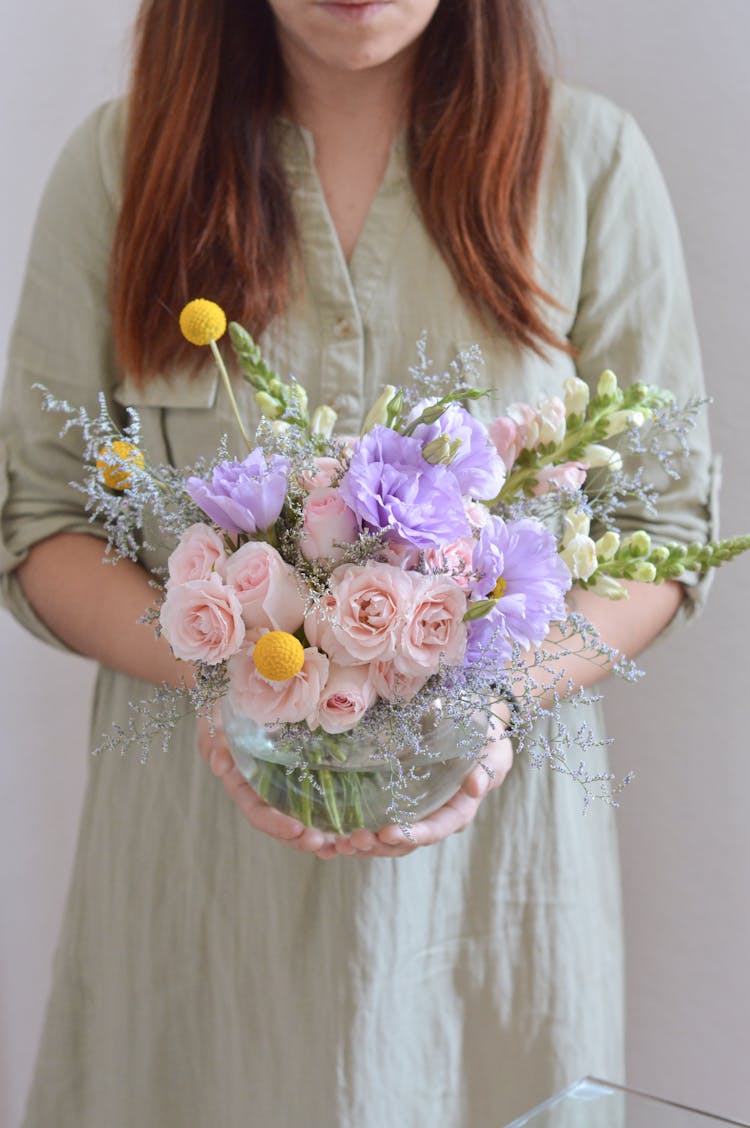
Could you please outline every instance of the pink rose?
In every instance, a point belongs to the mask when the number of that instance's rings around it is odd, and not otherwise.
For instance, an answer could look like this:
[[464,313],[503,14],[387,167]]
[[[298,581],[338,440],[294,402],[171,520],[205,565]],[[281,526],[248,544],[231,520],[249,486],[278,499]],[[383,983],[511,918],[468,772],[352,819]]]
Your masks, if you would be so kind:
[[373,686],[378,696],[391,703],[411,700],[425,684],[429,677],[429,673],[423,673],[415,675],[408,675],[399,671],[393,661],[377,661],[371,667],[371,678]]
[[223,584],[219,575],[214,573],[207,579],[190,581],[170,587],[160,613],[161,627],[177,658],[189,661],[201,661],[211,665],[220,663],[238,651],[244,640],[245,630],[240,604],[233,590]]
[[342,560],[345,551],[337,545],[354,543],[359,537],[359,524],[354,512],[347,506],[337,488],[314,488],[310,492],[304,506],[302,534],[300,540],[300,549],[308,561],[326,558],[338,563]]
[[236,712],[248,717],[258,724],[269,725],[314,720],[315,711],[329,672],[329,659],[314,647],[304,649],[304,665],[297,675],[284,681],[271,681],[260,674],[253,661],[254,644],[248,651],[235,655],[229,663],[230,686],[229,691],[230,701]]
[[327,682],[319,701],[315,720],[326,732],[335,733],[347,731],[355,726],[376,698],[376,693],[370,678],[368,666],[353,666],[341,667],[332,662]]
[[330,631],[337,645],[329,653],[340,665],[351,665],[393,657],[399,632],[413,606],[413,589],[410,577],[414,575],[387,564],[371,561],[366,566],[342,565],[335,569],[331,577],[330,594],[336,604]]
[[343,474],[345,466],[338,460],[327,456],[313,459],[315,470],[305,469],[299,475],[299,481],[303,488],[309,492],[317,488],[324,488],[332,486]]
[[226,561],[226,555],[223,541],[220,535],[208,525],[201,523],[196,523],[184,531],[177,546],[170,555],[168,561],[169,580],[168,585],[185,583],[192,580],[207,580],[214,571],[223,577]]
[[534,495],[538,496],[549,492],[554,489],[577,489],[581,487],[585,480],[588,468],[585,463],[577,462],[568,462],[553,466],[544,467],[537,475],[537,482],[533,489]]
[[441,549],[429,549],[424,552],[424,563],[432,573],[447,573],[453,581],[462,587],[468,586],[474,576],[474,570],[472,564],[473,551],[476,543],[472,537],[462,537]]
[[301,625],[304,618],[305,605],[294,570],[287,564],[273,547],[262,541],[250,541],[228,558],[225,574],[226,583],[234,589],[242,609],[243,620],[248,628],[259,628],[283,630],[293,634]]
[[417,573],[407,573],[414,585],[413,610],[409,619],[402,631],[394,661],[399,672],[414,675],[436,672],[442,659],[449,664],[459,664],[465,652],[467,632],[463,618],[467,605],[466,595],[454,581],[434,576],[423,576]]
[[517,424],[510,417],[498,417],[489,424],[487,429],[490,438],[498,453],[502,459],[509,472],[523,449],[523,436]]

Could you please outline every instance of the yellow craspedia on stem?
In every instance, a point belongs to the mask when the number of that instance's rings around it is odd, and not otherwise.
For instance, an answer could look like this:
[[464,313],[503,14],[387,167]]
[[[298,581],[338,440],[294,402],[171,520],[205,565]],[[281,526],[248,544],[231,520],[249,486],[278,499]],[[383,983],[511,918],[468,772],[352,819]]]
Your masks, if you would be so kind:
[[284,631],[270,631],[261,637],[255,646],[253,653],[254,664],[261,675],[271,681],[285,681],[299,673],[304,664],[304,648],[295,636]]
[[144,469],[144,457],[139,448],[132,444],[123,440],[114,440],[113,442],[102,447],[97,458],[96,466],[104,485],[111,489],[121,491],[125,490],[131,485],[132,475],[129,467]]
[[191,344],[198,346],[205,346],[221,338],[226,331],[227,325],[226,315],[221,307],[216,303],[206,299],[196,299],[189,302],[183,309],[179,317],[179,323],[182,334]]

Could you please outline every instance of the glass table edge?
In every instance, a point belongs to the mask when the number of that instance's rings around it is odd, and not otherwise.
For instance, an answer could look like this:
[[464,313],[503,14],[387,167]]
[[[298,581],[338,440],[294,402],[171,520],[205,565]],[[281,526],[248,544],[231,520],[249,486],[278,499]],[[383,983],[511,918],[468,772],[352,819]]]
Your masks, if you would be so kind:
[[567,1087],[542,1103],[505,1125],[504,1128],[522,1128],[530,1123],[536,1116],[573,1096],[578,1092],[582,1095],[584,1087],[588,1087],[593,1091],[599,1090],[599,1095],[605,1095],[608,1091],[627,1094],[657,1103],[666,1105],[707,1118],[717,1124],[724,1124],[739,1128],[750,1128],[750,1122],[740,1121],[715,1114],[622,1085],[591,1076],[587,1076],[572,1083]]

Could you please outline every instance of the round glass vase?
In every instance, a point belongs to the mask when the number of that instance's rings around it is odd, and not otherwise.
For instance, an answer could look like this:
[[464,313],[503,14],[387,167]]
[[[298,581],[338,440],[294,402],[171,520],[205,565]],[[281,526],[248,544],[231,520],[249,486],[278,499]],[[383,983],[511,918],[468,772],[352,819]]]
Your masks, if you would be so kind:
[[435,698],[420,720],[423,751],[399,754],[397,764],[385,754],[373,736],[358,726],[347,732],[332,735],[320,729],[305,735],[303,755],[283,739],[283,728],[264,727],[234,710],[228,697],[222,702],[225,734],[236,765],[251,787],[270,805],[309,826],[346,836],[356,829],[380,830],[389,823],[422,819],[444,804],[458,789],[477,762],[476,756],[486,742],[487,720],[479,713],[469,724],[460,726],[443,712],[442,700]]

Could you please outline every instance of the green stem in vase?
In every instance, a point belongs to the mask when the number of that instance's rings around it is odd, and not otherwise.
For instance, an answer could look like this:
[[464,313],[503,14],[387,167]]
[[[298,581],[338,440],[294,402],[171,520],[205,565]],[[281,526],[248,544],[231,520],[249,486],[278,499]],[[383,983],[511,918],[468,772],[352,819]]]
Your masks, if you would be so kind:
[[337,834],[343,834],[344,832],[335,792],[335,783],[331,772],[326,769],[321,769],[319,773],[319,780],[327,813],[332,827]]
[[271,771],[269,767],[264,761],[256,761],[257,767],[257,771],[253,780],[253,788],[263,800],[268,801],[271,788]]
[[361,778],[359,772],[354,772],[350,781],[352,788],[352,826],[355,828],[364,828],[364,823],[362,805],[362,795]]
[[312,783],[308,770],[300,780],[300,819],[306,827],[312,827]]

